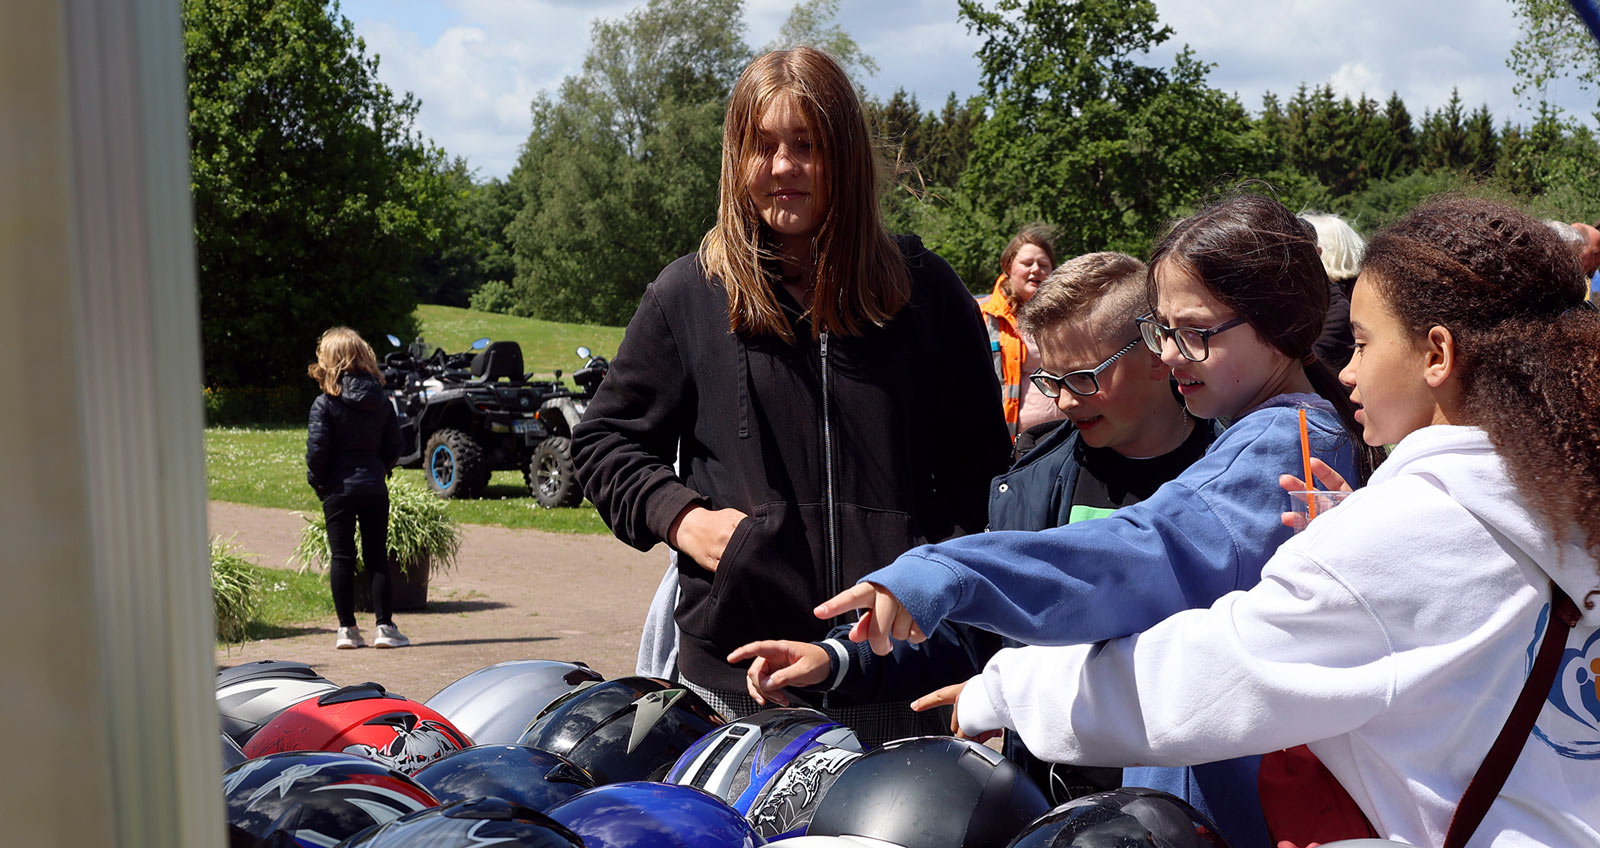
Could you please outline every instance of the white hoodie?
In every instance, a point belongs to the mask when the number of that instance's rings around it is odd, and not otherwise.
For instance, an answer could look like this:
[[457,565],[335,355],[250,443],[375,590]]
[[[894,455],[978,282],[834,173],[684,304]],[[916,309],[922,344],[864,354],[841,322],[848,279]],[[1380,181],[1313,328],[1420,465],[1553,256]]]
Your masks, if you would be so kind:
[[1441,845],[1460,796],[1503,725],[1525,680],[1549,611],[1551,580],[1576,601],[1583,618],[1567,639],[1567,650],[1534,732],[1470,846],[1600,845],[1600,611],[1584,603],[1600,586],[1593,559],[1579,545],[1559,545],[1517,494],[1483,430],[1472,427],[1433,426],[1407,436],[1364,488],[1282,546],[1264,568],[1259,586],[1222,597],[1211,608],[1182,611],[1144,633],[1094,645],[1001,650],[963,692],[957,710],[964,733],[1014,727],[1028,748],[1043,759],[1089,765],[1192,765],[1308,744],[1359,805],[1381,836],[1419,846]]

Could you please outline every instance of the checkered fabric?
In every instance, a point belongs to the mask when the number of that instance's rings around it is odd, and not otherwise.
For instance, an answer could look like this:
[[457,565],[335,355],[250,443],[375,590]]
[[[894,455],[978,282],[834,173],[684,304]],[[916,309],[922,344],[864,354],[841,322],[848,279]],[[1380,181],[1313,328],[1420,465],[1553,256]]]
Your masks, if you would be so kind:
[[[922,713],[912,711],[907,703],[879,703],[869,705],[821,709],[825,714],[854,730],[863,744],[869,747],[876,747],[888,741],[914,736],[950,734],[951,707],[945,707]],[[686,680],[679,681],[700,696],[714,709],[731,721],[765,709],[745,692],[708,688]]]

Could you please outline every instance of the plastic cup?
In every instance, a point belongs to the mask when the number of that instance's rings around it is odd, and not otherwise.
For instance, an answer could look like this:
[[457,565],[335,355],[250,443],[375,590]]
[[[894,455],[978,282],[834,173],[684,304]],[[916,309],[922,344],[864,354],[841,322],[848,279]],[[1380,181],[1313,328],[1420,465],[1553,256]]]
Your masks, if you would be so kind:
[[1289,492],[1294,515],[1294,531],[1299,532],[1305,528],[1311,519],[1308,505],[1314,501],[1318,517],[1336,506],[1353,492],[1346,491],[1312,490],[1297,490]]

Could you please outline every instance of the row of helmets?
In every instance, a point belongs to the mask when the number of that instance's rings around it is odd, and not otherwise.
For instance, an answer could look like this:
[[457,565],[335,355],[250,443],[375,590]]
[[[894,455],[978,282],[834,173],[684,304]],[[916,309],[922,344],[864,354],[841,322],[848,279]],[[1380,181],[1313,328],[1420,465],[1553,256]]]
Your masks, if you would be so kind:
[[607,679],[580,663],[520,659],[469,673],[422,704],[388,692],[376,682],[341,688],[302,663],[263,661],[224,669],[216,677],[224,756],[224,788],[232,848],[526,845],[609,848],[745,848],[780,841],[793,848],[914,848],[1225,845],[1214,826],[1180,800],[1151,790],[1125,789],[1076,799],[1054,809],[1029,777],[988,747],[949,737],[908,738],[865,752],[853,731],[815,710],[780,707],[729,723],[689,689],[649,677]]

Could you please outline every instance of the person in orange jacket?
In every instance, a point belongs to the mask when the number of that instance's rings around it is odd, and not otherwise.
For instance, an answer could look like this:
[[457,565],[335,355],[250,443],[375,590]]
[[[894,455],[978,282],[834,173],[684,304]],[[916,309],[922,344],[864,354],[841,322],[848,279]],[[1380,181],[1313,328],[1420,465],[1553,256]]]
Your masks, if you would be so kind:
[[1053,401],[1032,390],[1027,378],[1039,365],[1039,354],[1029,346],[1018,327],[1015,311],[1031,298],[1056,264],[1055,250],[1045,226],[1034,224],[1025,227],[1011,239],[1001,256],[1001,272],[991,294],[978,300],[988,334],[995,372],[1000,382],[1006,423],[1013,441],[1030,426],[1063,417]]

